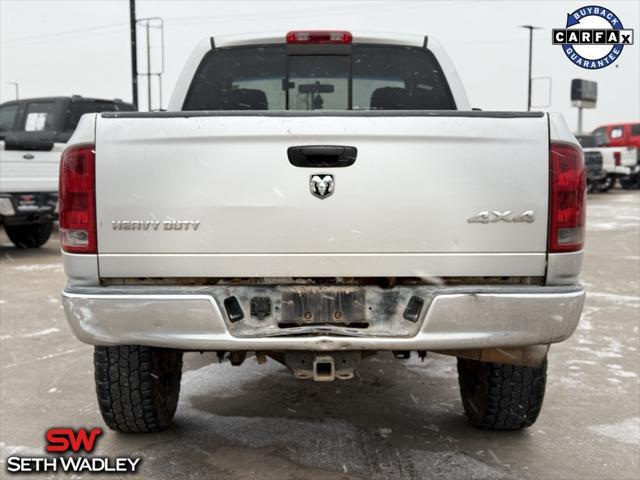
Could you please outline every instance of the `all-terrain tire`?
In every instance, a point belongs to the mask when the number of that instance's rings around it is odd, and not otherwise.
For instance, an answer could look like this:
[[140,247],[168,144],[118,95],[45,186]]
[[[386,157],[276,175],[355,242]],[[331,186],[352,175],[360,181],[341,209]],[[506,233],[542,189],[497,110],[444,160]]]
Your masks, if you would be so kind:
[[98,402],[103,419],[110,429],[126,433],[141,432],[157,432],[170,426],[177,407],[182,371],[182,351],[140,346],[119,346],[105,347],[97,346],[94,352],[95,379]]
[[5,230],[9,238],[14,245],[19,248],[38,248],[47,242],[52,232],[53,226],[53,221],[44,223],[17,225],[5,225]]
[[531,367],[519,366],[496,363],[490,363],[458,358],[458,371],[460,390],[464,409],[469,422],[476,427],[487,430],[516,430],[533,425],[541,410],[544,396],[546,380],[546,359],[542,367]]

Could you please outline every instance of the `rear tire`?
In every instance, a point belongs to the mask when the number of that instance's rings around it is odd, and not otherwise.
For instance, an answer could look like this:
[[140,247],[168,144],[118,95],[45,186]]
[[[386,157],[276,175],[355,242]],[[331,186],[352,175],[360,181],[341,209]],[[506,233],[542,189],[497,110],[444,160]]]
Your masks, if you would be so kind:
[[52,232],[53,226],[53,222],[47,222],[45,223],[19,225],[5,225],[5,230],[9,238],[16,247],[21,248],[38,248],[47,242]]
[[599,191],[602,192],[606,192],[612,189],[614,186],[616,182],[616,177],[609,175],[602,180],[599,185]]
[[630,176],[624,177],[620,179],[620,183],[622,188],[626,190],[640,189],[640,174],[636,174]]
[[170,426],[177,407],[182,369],[182,351],[140,346],[121,346],[103,347],[97,346],[94,353],[95,379],[98,402],[103,419],[110,429],[127,433],[139,432],[143,433],[161,431]]
[[529,367],[483,362],[458,358],[458,370],[460,390],[464,409],[469,422],[476,427],[487,430],[516,430],[528,427],[534,424],[541,410],[544,396],[546,380],[546,359],[542,367]]

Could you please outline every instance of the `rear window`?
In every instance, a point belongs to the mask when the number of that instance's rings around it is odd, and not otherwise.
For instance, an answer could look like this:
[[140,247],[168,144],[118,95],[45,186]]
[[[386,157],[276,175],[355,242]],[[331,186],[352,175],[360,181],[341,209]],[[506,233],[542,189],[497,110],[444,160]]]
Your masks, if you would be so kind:
[[607,129],[604,127],[599,127],[594,130],[591,134],[596,136],[597,142],[598,142],[598,146],[606,146],[609,142],[609,138],[607,135]]
[[4,132],[11,131],[13,128],[15,121],[20,105],[16,103],[17,104],[11,104],[0,106],[0,138],[4,138],[3,137]]
[[60,104],[56,102],[29,102],[27,106],[23,122],[19,131],[32,132],[55,132],[59,124],[60,114]]
[[75,130],[82,115],[88,113],[94,113],[118,111],[136,111],[133,105],[118,101],[109,101],[75,98],[69,99],[57,98],[31,101],[23,101],[24,111],[18,115],[20,120],[16,121],[16,116],[20,111],[20,104],[11,104],[0,107],[0,138],[7,137],[6,132],[11,132],[13,139],[36,138],[51,138],[57,142],[67,142]]
[[115,111],[116,109],[115,105],[111,102],[89,101],[76,101],[70,103],[67,110],[63,130],[64,133],[73,133],[82,115],[86,113],[107,112]]
[[632,124],[631,127],[631,136],[640,136],[640,123],[636,124]]
[[351,55],[287,55],[285,46],[242,47],[212,50],[206,54],[195,75],[182,110],[455,110],[455,104],[444,75],[436,59],[429,50],[411,47],[365,45],[353,45]]
[[595,135],[576,135],[576,138],[580,144],[582,148],[593,148],[597,147],[598,142],[597,141],[597,136]]
[[613,127],[610,132],[610,137],[611,139],[615,139],[622,138],[624,134],[624,129],[623,125],[618,127]]

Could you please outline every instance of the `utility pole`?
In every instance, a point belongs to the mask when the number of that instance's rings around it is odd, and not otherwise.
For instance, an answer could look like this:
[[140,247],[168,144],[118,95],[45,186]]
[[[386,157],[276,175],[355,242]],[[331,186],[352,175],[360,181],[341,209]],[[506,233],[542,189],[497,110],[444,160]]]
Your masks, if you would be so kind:
[[19,84],[16,82],[4,82],[7,84],[13,85],[15,89],[15,93],[16,99],[17,101],[19,98]]
[[532,82],[532,50],[533,30],[541,29],[541,27],[537,27],[530,25],[521,25],[520,28],[525,28],[529,30],[529,52],[528,75],[528,90],[527,111],[531,111],[531,104]]
[[598,87],[596,82],[580,79],[572,79],[571,86],[571,105],[578,108],[578,133],[583,133],[583,108],[596,108]]
[[583,133],[583,107],[579,106],[581,107],[578,107],[578,133],[581,134]]
[[146,22],[146,38],[147,60],[147,85],[148,103],[147,108],[150,112],[152,108],[151,101],[151,76],[150,71],[151,73],[151,57],[150,34],[150,22],[148,19]]
[[129,0],[130,6],[130,32],[131,54],[131,64],[132,86],[132,103],[138,108],[138,83],[137,60],[137,52],[136,27],[135,0]]
[[[147,76],[147,107],[148,111],[152,111],[152,76],[158,76],[158,92],[159,98],[158,109],[162,109],[162,75],[164,71],[164,30],[162,18],[158,17],[149,17],[136,19],[137,25],[145,28],[146,48],[146,71],[138,72],[140,76]],[[151,56],[152,52],[151,39],[151,29],[158,29],[159,39],[160,56],[157,71],[152,72],[152,61]]]

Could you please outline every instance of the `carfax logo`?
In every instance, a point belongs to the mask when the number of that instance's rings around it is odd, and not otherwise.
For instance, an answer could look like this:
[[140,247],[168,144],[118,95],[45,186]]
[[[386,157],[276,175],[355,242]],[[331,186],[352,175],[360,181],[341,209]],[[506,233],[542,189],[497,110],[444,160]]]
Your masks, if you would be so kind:
[[567,15],[566,27],[562,29],[553,29],[553,44],[561,45],[567,57],[576,65],[589,70],[604,68],[614,63],[620,55],[624,46],[633,44],[633,29],[624,29],[622,22],[617,15],[605,7],[592,5],[579,8]]

